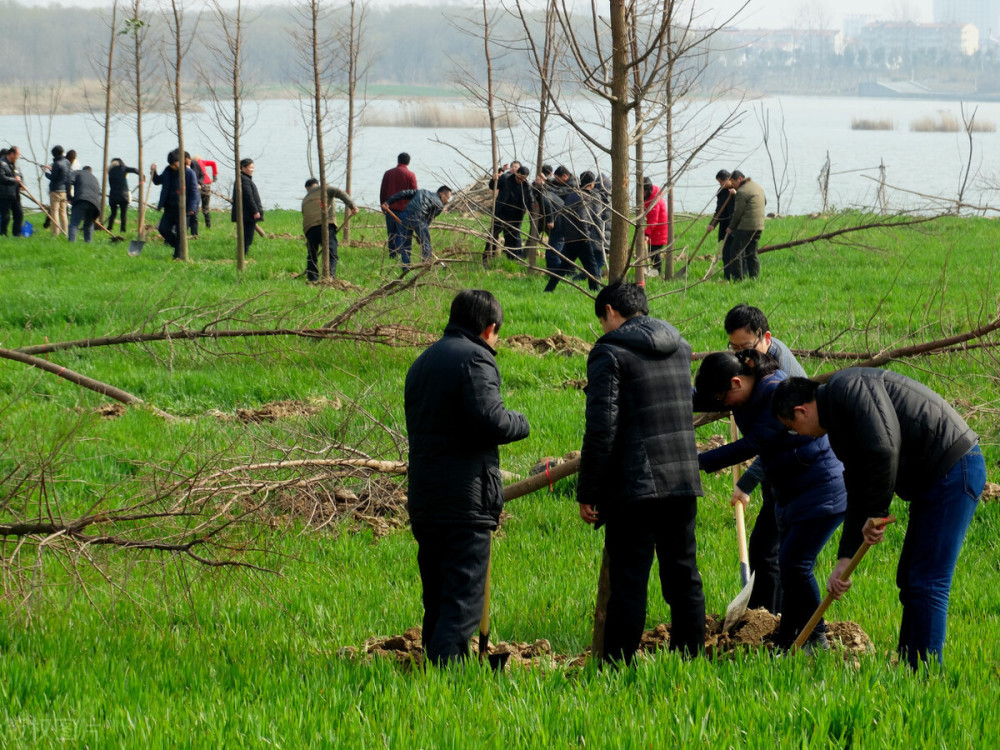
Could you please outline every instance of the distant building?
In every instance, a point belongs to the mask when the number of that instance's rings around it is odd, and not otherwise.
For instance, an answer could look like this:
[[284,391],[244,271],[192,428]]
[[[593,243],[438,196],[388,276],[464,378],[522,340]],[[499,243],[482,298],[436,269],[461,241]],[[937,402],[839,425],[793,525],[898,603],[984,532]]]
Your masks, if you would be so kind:
[[879,50],[890,57],[911,55],[917,53],[961,54],[967,56],[975,54],[979,48],[979,32],[976,26],[968,23],[940,23],[920,24],[909,22],[879,22],[867,24],[862,31],[860,38],[861,45],[870,50]]
[[933,0],[933,18],[935,22],[950,24],[973,24],[977,29],[984,45],[990,37],[1000,37],[1000,0]]
[[739,50],[746,54],[767,53],[785,55],[791,62],[798,58],[807,58],[820,61],[843,53],[843,33],[835,29],[746,29],[726,28],[720,32],[714,46],[721,46],[731,50]]

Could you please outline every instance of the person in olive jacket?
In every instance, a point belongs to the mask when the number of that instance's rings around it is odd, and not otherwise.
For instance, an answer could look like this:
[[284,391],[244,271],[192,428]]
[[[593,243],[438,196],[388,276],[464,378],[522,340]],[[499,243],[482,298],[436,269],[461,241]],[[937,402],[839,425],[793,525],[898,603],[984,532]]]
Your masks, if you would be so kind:
[[705,603],[696,557],[695,530],[697,499],[702,493],[692,416],[693,409],[690,373],[691,348],[673,325],[648,316],[648,303],[642,287],[618,282],[599,291],[594,306],[604,332],[589,354],[587,366],[586,415],[577,494],[580,517],[587,523],[606,526],[605,547],[609,560],[610,590],[605,628],[604,659],[629,663],[638,647],[645,622],[647,583],[655,552],[659,562],[661,592],[672,610],[670,648],[693,656],[704,649]]
[[325,217],[328,227],[329,268],[331,278],[336,278],[339,259],[338,250],[336,216],[334,199],[339,199],[345,203],[345,220],[357,213],[358,209],[350,196],[345,191],[329,185],[326,190],[326,201],[322,200],[322,190],[319,180],[311,178],[305,182],[306,193],[301,205],[303,230],[307,243],[307,255],[306,276],[309,281],[317,281],[319,277],[318,257],[322,244],[322,227]]
[[828,434],[831,447],[843,464],[847,498],[847,509],[835,567],[826,588],[838,599],[852,584],[840,579],[862,542],[881,543],[885,530],[875,520],[888,514],[894,493],[909,503],[908,523],[897,570],[899,597],[903,608],[898,651],[914,670],[932,656],[942,661],[951,584],[957,559],[985,484],[986,471],[977,436],[946,400],[919,382],[890,371],[871,368],[850,368],[834,373],[824,386],[805,378],[791,378],[776,387],[770,408],[786,427],[800,434],[817,437]]
[[764,227],[766,198],[762,187],[738,170],[731,173],[731,182],[736,188],[734,208],[726,231],[727,239],[731,238],[733,243],[730,253],[731,260],[727,267],[731,266],[729,278],[736,281],[746,278],[754,279],[760,276],[760,267],[758,252],[758,244]]
[[502,307],[493,295],[483,290],[462,290],[454,299],[443,337],[421,354],[410,368],[405,381],[405,412],[409,443],[408,506],[412,529],[418,544],[418,563],[423,589],[424,612],[422,638],[426,658],[437,665],[468,658],[468,643],[483,613],[491,531],[497,527],[504,500],[498,446],[527,438],[529,431],[528,421],[521,413],[505,409],[500,391],[501,380],[494,353],[503,319]]

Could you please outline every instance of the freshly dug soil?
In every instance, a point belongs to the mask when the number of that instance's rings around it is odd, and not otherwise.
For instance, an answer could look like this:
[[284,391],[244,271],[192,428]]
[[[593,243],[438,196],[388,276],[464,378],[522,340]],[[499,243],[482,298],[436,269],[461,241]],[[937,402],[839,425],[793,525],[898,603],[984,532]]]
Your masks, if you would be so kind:
[[1000,499],[1000,484],[987,482],[981,498],[983,502],[990,502]]
[[551,352],[566,356],[571,356],[575,354],[588,354],[592,348],[591,344],[581,339],[556,331],[556,333],[544,338],[538,338],[525,334],[518,334],[505,339],[506,344],[515,350],[542,355]]
[[339,399],[331,399],[321,398],[308,401],[296,400],[281,401],[263,405],[256,409],[236,409],[235,416],[216,410],[211,411],[207,414],[223,421],[229,421],[233,420],[246,423],[257,423],[272,422],[282,419],[313,416],[325,408],[341,409],[342,405]]
[[[729,634],[721,633],[724,618],[714,614],[707,615],[705,649],[708,656],[724,655],[737,650],[773,650],[780,618],[762,609],[748,611]],[[403,635],[370,638],[360,650],[348,647],[340,650],[339,655],[348,658],[387,657],[400,665],[419,666],[424,658],[420,627],[409,628]],[[525,667],[544,666],[581,666],[589,656],[589,649],[581,654],[560,654],[554,652],[548,640],[539,639],[532,643],[520,642],[500,642],[492,645],[491,654],[510,653],[508,664]],[[842,648],[845,659],[854,659],[860,654],[874,652],[874,647],[870,639],[855,622],[827,622],[828,637],[834,649]],[[644,633],[640,642],[640,651],[650,653],[669,646],[670,625],[662,624]],[[473,638],[472,653],[478,655],[477,638]]]

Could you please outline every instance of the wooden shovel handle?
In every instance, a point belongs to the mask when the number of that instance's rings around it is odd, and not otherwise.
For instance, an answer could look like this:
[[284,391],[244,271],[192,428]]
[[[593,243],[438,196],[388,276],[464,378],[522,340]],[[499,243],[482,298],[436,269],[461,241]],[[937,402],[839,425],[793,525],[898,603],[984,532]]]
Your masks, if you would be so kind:
[[[742,582],[745,586],[749,579],[749,561],[743,503],[737,502],[734,507],[737,529],[737,535]],[[738,438],[738,429],[734,417],[730,413],[730,432],[731,442],[735,442]],[[740,465],[736,463],[733,467],[733,482],[734,492],[737,488],[741,473]]]
[[[833,593],[828,593],[804,627],[793,644],[793,652],[802,648],[823,615],[835,599]],[[841,574],[840,579],[845,581],[849,579],[872,545],[864,541],[851,559],[847,567]],[[890,516],[875,520],[876,527],[881,528],[896,521],[895,516]]]

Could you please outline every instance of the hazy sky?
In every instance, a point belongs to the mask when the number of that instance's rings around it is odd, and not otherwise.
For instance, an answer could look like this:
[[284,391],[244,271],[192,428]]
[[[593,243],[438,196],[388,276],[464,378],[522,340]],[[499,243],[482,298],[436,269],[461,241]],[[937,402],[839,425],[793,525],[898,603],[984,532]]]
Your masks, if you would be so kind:
[[[882,20],[899,20],[930,21],[932,0],[749,0],[736,25],[752,28],[758,27],[777,28],[807,24],[814,27],[839,28],[845,14],[867,14]],[[743,0],[695,0],[699,13],[704,12],[706,23],[714,16],[719,19],[727,18],[744,5]],[[20,0],[23,4],[44,6],[57,5],[96,8],[111,7],[111,0]],[[373,7],[383,7],[399,4],[465,5],[461,0],[368,0]],[[245,5],[266,4],[296,5],[300,0],[247,0]],[[205,4],[199,0],[183,0],[187,9],[194,9]]]

